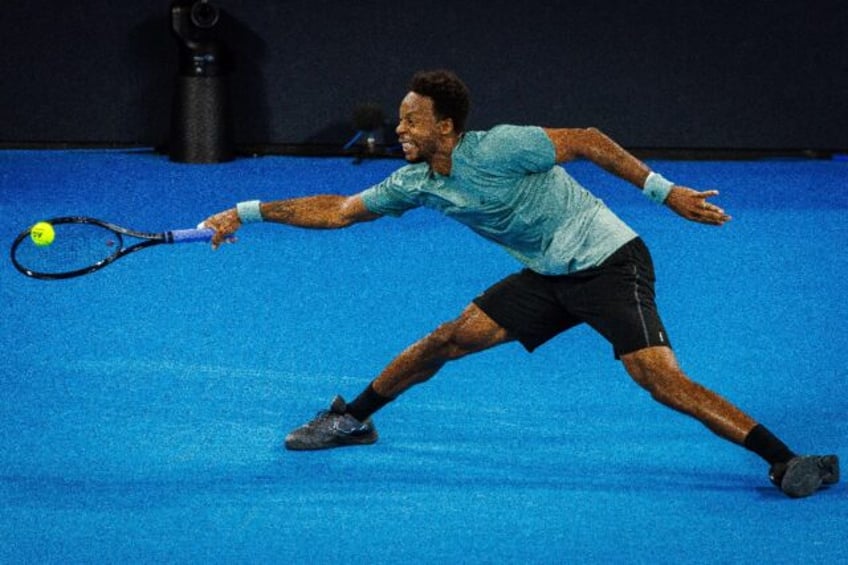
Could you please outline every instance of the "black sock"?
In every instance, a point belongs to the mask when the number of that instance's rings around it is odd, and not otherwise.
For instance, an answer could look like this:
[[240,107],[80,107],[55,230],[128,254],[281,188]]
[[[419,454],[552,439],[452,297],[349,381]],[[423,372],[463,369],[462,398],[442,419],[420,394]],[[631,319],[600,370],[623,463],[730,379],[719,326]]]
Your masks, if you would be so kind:
[[370,416],[384,406],[394,400],[394,398],[390,398],[379,395],[373,388],[373,384],[369,384],[363,392],[352,402],[347,405],[347,413],[351,415],[362,423]]
[[749,432],[744,441],[744,447],[760,456],[770,464],[773,465],[777,463],[786,463],[796,455],[786,445],[763,426],[758,424]]

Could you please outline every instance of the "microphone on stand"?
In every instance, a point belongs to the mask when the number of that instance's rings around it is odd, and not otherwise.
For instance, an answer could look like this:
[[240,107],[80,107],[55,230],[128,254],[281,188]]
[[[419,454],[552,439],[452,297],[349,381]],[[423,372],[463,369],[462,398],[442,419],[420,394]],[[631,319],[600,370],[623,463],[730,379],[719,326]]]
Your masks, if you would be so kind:
[[343,147],[346,152],[355,146],[359,146],[354,164],[360,164],[364,158],[376,156],[378,144],[382,142],[383,132],[385,125],[385,116],[380,106],[374,103],[366,103],[355,107],[352,122],[356,133],[350,141]]

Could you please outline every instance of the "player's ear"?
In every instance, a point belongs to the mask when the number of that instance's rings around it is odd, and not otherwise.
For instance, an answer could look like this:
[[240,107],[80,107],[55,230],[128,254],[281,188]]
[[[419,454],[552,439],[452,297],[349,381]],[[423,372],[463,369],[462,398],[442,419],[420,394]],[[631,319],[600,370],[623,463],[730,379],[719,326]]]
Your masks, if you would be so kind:
[[440,119],[437,123],[437,127],[439,131],[442,135],[447,135],[454,132],[454,124],[452,118],[447,117]]

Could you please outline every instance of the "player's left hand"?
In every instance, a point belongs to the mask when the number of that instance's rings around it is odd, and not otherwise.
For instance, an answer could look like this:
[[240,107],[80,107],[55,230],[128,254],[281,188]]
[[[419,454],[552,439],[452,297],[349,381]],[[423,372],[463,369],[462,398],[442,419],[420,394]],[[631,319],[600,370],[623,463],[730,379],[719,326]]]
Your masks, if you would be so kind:
[[679,186],[674,186],[663,203],[681,216],[689,220],[701,223],[720,226],[732,219],[723,209],[706,200],[719,194],[718,190],[697,191],[690,188]]

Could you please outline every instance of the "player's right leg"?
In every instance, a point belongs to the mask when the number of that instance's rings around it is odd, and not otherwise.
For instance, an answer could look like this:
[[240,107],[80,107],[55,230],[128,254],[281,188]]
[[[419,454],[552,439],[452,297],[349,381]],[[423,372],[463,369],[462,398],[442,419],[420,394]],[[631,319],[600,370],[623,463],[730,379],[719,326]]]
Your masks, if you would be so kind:
[[479,352],[512,340],[507,331],[493,320],[475,304],[468,305],[457,319],[441,325],[432,332],[406,349],[392,361],[372,383],[375,391],[383,397],[395,398],[412,386],[427,381],[440,370],[447,362],[458,359],[470,354]]
[[363,392],[349,405],[340,397],[336,397],[328,410],[322,411],[311,421],[296,429],[286,437],[285,448],[292,450],[313,450],[352,445],[370,444],[377,441],[377,432],[370,418],[373,413],[414,385],[424,382],[432,377],[448,362],[495,346],[512,340],[507,331],[496,323],[475,304],[471,304],[454,320],[443,324],[399,354]]

